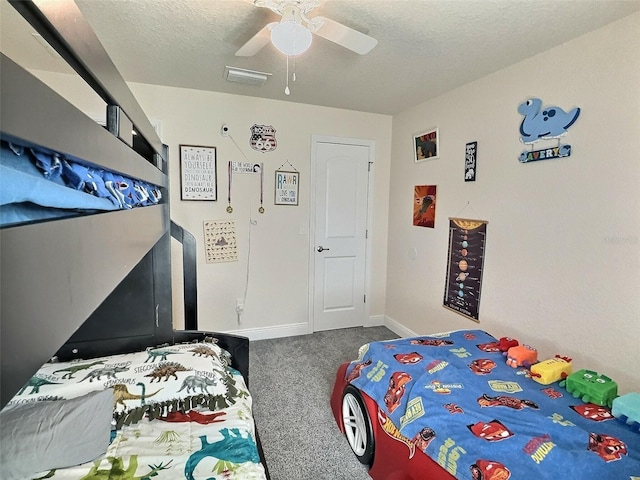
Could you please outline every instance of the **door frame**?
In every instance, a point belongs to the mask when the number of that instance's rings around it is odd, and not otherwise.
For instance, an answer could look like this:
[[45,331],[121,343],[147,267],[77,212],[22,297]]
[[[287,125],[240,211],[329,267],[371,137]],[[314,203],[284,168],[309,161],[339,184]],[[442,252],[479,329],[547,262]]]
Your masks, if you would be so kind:
[[315,203],[316,197],[316,167],[317,147],[318,143],[330,143],[344,145],[364,146],[369,148],[369,171],[367,189],[367,217],[366,222],[367,234],[365,244],[365,295],[367,299],[364,305],[364,312],[361,326],[370,326],[370,315],[371,257],[371,244],[372,234],[371,230],[372,220],[373,191],[375,167],[375,141],[371,140],[319,135],[311,135],[310,175],[309,216],[309,275],[308,279],[309,289],[309,312],[308,333],[314,333],[315,279],[315,247],[316,213]]

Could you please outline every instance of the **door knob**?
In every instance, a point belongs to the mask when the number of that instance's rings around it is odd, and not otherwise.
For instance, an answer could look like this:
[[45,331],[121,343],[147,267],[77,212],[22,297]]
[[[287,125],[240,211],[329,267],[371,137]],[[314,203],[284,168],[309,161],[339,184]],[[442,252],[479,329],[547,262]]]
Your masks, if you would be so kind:
[[317,249],[318,252],[323,252],[325,250],[330,250],[330,248],[324,248],[323,246],[319,246]]

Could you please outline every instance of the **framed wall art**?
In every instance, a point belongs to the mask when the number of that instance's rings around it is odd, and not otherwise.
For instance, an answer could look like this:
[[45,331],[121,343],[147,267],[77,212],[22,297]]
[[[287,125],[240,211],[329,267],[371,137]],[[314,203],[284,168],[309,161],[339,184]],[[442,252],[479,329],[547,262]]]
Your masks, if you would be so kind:
[[477,141],[475,142],[471,142],[466,144],[465,149],[465,159],[464,176],[465,182],[471,182],[476,180],[477,162]]
[[437,186],[435,185],[421,185],[414,187],[413,221],[413,225],[422,227],[435,228],[435,223],[436,200]]
[[236,236],[237,238],[235,220],[211,220],[203,222],[206,263],[233,262],[238,261],[237,245]]
[[181,195],[181,200],[206,200],[217,201],[217,170],[216,147],[188,145],[180,145]]
[[275,173],[275,205],[291,205],[298,206],[299,181],[299,172],[277,170]]
[[434,128],[414,135],[413,143],[414,145],[414,162],[418,163],[424,161],[439,158],[439,133],[438,128]]

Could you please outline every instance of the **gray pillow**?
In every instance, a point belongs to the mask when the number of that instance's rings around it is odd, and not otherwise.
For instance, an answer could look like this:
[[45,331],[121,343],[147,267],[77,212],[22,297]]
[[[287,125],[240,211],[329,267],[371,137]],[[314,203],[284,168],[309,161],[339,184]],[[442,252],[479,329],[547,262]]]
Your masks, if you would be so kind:
[[109,444],[114,399],[112,388],[102,391],[90,393],[84,396],[62,401],[47,401],[17,405],[3,410],[0,414],[0,467],[3,479],[8,480],[30,478],[37,473],[77,465],[91,461],[104,454]]

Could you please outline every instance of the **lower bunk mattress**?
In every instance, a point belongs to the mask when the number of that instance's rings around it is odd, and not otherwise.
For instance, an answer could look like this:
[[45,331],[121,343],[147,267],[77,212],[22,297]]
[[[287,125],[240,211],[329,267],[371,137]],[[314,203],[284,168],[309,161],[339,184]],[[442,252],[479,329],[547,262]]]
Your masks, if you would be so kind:
[[0,459],[3,480],[41,478],[85,480],[96,479],[267,479],[265,469],[260,459],[252,410],[252,399],[241,374],[229,366],[230,354],[214,343],[194,343],[158,347],[141,352],[44,365],[15,396],[0,413],[2,428]]

